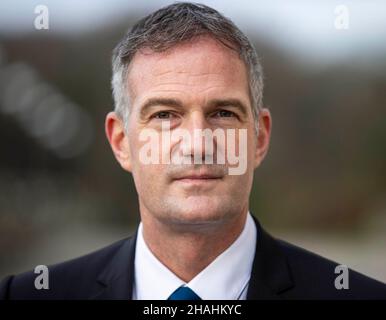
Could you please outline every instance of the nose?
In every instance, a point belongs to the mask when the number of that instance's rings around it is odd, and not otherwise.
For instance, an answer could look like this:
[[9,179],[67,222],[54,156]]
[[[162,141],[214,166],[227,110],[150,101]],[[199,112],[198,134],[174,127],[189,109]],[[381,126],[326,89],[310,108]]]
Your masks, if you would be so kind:
[[208,123],[205,116],[202,111],[192,111],[189,115],[185,120],[182,127],[189,133],[189,139],[182,139],[180,148],[181,147],[184,157],[191,157],[193,163],[195,164],[200,163],[198,164],[204,163],[206,158],[212,157],[213,153],[213,141],[205,141],[204,136],[205,130],[210,130]]

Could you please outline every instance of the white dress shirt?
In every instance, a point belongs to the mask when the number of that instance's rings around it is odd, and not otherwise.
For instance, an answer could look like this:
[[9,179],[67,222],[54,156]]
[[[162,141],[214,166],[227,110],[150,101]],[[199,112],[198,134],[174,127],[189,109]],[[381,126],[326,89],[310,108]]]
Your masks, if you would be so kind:
[[135,264],[135,275],[132,298],[135,300],[167,300],[170,295],[178,288],[183,285],[187,286],[191,289],[203,300],[245,300],[249,283],[256,246],[257,230],[254,222],[249,212],[242,232],[234,242],[210,264],[190,281],[186,283],[179,278],[155,257],[146,244],[143,237],[142,222],[139,226],[136,245]]

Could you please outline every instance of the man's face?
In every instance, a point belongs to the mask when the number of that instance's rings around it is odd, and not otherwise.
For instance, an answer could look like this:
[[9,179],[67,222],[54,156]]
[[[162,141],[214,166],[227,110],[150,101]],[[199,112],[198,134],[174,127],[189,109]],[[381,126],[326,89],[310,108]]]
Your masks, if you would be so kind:
[[[264,111],[260,122],[262,137],[257,138],[255,130],[249,91],[246,67],[235,52],[208,37],[202,37],[191,43],[182,44],[162,53],[147,51],[138,52],[131,63],[128,75],[128,83],[130,98],[130,113],[127,134],[123,133],[115,153],[123,168],[132,173],[138,194],[141,211],[162,222],[178,224],[205,224],[225,221],[248,211],[248,199],[252,185],[254,169],[258,166],[265,154],[268,143],[270,120],[268,111]],[[239,129],[246,129],[246,170],[242,174],[228,175],[230,165],[227,158],[225,164],[195,164],[193,154],[204,157],[207,152],[203,139],[201,145],[193,143],[195,131],[202,129],[221,130],[235,129],[235,138],[221,145],[214,138],[213,143],[214,160],[216,163],[216,150],[221,147],[226,155],[231,143],[236,151],[240,151]],[[159,164],[145,164],[141,156],[141,150],[148,141],[142,141],[140,136],[148,128],[159,134]],[[186,141],[176,138],[168,145],[161,140],[162,126],[170,123],[170,133],[182,129],[191,134],[192,144],[187,147]],[[187,157],[191,157],[192,164],[184,164],[162,163],[163,157],[182,153]]]

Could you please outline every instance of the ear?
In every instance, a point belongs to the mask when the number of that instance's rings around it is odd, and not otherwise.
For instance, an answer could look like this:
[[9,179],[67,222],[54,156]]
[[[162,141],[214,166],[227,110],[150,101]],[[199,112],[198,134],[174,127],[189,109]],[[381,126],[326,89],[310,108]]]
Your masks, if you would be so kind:
[[115,112],[109,112],[106,117],[105,124],[105,132],[115,157],[123,169],[131,173],[131,159],[129,147],[128,138],[124,129],[124,125],[122,121]]
[[271,132],[272,120],[271,115],[268,109],[264,108],[259,112],[259,130],[258,135],[256,140],[257,140],[255,152],[255,159],[254,168],[257,168],[261,163],[265,157],[269,147],[270,137]]

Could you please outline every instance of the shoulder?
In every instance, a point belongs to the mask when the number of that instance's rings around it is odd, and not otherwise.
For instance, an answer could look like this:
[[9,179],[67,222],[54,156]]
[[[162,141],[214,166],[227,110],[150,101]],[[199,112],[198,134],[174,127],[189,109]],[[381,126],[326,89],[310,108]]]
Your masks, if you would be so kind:
[[97,279],[99,273],[101,273],[109,262],[114,256],[124,243],[132,238],[126,238],[103,248],[83,256],[47,267],[49,283],[49,289],[44,289],[38,290],[35,286],[35,281],[39,274],[34,273],[34,270],[28,271],[18,275],[12,275],[5,278],[0,283],[0,299],[65,299],[69,297],[72,299],[86,299],[87,294],[95,287],[98,286]]
[[304,249],[289,243],[282,240],[277,240],[277,244],[286,257],[291,274],[295,286],[285,294],[288,298],[317,299],[386,299],[386,285],[383,283],[368,277],[345,266]]

